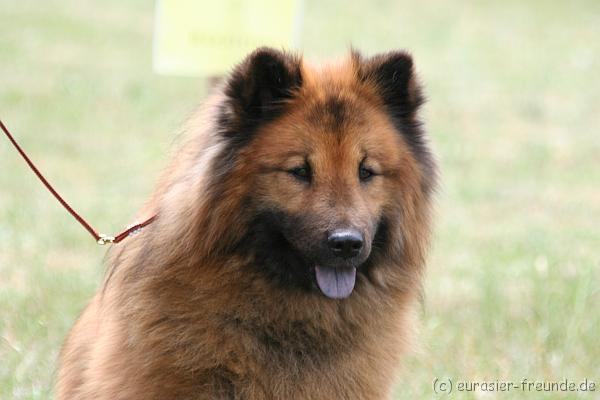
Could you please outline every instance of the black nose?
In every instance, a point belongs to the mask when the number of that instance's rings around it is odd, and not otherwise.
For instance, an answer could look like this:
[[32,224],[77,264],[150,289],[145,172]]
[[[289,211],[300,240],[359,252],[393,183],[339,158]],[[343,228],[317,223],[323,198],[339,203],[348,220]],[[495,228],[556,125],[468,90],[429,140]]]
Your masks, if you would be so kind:
[[328,238],[328,245],[336,256],[346,259],[354,257],[358,255],[363,246],[363,238],[361,233],[353,229],[338,229],[331,233]]

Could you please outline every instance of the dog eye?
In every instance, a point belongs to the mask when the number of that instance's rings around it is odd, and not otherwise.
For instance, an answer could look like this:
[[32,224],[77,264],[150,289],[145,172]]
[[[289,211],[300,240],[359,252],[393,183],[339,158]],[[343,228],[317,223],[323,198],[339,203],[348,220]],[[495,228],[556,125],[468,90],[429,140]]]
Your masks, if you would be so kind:
[[294,168],[289,171],[293,176],[300,180],[305,181],[310,181],[311,177],[311,171],[309,166],[305,165],[300,167]]
[[374,172],[367,168],[362,165],[360,165],[359,170],[359,179],[362,181],[366,181],[373,177],[374,176]]

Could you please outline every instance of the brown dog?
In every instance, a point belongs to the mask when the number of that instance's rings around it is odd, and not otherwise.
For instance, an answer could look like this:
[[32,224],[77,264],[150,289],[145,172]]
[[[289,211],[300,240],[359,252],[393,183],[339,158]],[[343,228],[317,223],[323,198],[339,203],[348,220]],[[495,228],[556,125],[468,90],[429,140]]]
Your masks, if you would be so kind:
[[347,61],[318,68],[307,65],[298,57],[270,49],[258,49],[239,65],[222,87],[188,123],[185,137],[143,214],[159,213],[156,222],[112,248],[106,281],[72,329],[62,351],[57,390],[58,399],[385,399],[391,396],[395,370],[412,325],[411,314],[420,291],[420,281],[428,240],[431,196],[435,181],[435,167],[416,114],[423,100],[409,54],[394,52],[365,59],[354,51]]

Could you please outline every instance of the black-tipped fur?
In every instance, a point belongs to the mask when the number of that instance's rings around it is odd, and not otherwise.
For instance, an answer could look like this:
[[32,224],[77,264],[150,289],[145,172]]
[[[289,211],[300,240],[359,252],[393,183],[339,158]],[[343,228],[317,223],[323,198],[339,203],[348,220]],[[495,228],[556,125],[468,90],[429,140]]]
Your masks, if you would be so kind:
[[225,176],[234,163],[237,152],[243,147],[254,137],[254,133],[258,126],[277,117],[283,112],[286,100],[290,99],[302,84],[301,67],[301,61],[299,57],[294,55],[263,46],[250,54],[236,67],[227,81],[224,88],[225,100],[220,107],[217,119],[217,126],[227,143],[222,155],[215,163],[215,176]]
[[390,116],[412,151],[424,172],[425,181],[422,183],[427,194],[432,190],[435,183],[435,163],[429,150],[421,123],[417,116],[417,111],[425,101],[423,94],[414,69],[412,57],[408,53],[401,51],[394,51],[364,59],[354,50],[352,54],[355,63],[358,67],[358,73],[361,80],[375,84],[379,95],[386,106]]
[[293,95],[294,90],[298,89],[302,83],[302,79],[300,67],[300,59],[295,56],[269,48],[264,47],[258,49],[252,53],[240,64],[236,67],[226,85],[225,92],[227,103],[231,108],[231,112],[227,117],[232,118],[234,123],[243,124],[245,128],[251,128],[259,122],[273,118],[281,111],[283,103]]

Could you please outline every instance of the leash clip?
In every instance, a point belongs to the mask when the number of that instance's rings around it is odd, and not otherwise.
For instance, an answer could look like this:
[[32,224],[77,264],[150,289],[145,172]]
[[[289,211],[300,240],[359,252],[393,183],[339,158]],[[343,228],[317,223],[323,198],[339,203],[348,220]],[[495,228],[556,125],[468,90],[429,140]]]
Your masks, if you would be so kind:
[[115,242],[115,238],[111,236],[108,236],[104,234],[99,234],[99,238],[97,241],[98,244],[101,245],[111,244]]
[[87,230],[97,242],[97,244],[102,245],[117,243],[121,242],[125,238],[129,236],[129,234],[136,233],[144,227],[150,224],[155,220],[157,216],[156,214],[142,222],[129,228],[113,237],[102,234],[98,234],[96,230],[68,204],[47,180],[16,141],[0,118],[0,129],[1,129],[30,168],[42,183],[52,194],[61,205],[81,224],[83,228]]

